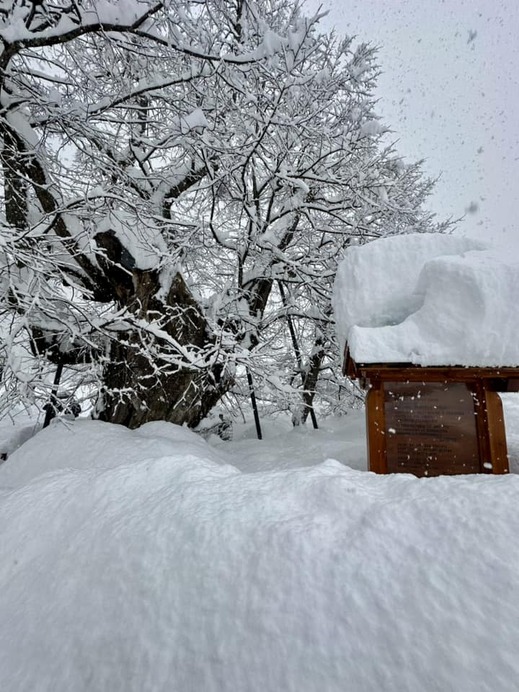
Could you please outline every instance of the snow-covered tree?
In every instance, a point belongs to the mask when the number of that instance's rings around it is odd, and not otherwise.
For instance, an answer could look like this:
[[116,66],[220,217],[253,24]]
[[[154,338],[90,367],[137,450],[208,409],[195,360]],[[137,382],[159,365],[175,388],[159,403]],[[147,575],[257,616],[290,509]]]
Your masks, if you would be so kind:
[[296,330],[302,343],[296,362],[304,397],[303,419],[310,410],[317,381],[330,348],[330,288],[339,254],[353,238],[361,242],[385,233],[432,229],[433,220],[421,207],[430,187],[416,166],[405,166],[392,149],[382,146],[383,129],[374,112],[373,88],[377,70],[373,48],[319,33],[319,17],[305,18],[298,7],[275,0],[169,0],[84,0],[4,0],[0,5],[0,127],[4,201],[0,241],[3,384],[7,399],[48,397],[49,365],[65,367],[78,383],[98,383],[97,416],[133,427],[152,419],[195,425],[233,385],[240,363],[286,396],[295,376],[286,374],[286,342],[293,350]]

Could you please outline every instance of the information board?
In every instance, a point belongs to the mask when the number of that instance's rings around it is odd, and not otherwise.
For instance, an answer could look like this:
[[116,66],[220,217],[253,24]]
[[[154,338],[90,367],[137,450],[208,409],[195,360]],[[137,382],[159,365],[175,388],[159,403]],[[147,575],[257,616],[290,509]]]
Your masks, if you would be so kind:
[[384,394],[385,436],[387,459],[387,472],[406,472],[421,476],[431,476],[480,472],[480,465],[474,394],[466,383],[409,382],[383,382]]

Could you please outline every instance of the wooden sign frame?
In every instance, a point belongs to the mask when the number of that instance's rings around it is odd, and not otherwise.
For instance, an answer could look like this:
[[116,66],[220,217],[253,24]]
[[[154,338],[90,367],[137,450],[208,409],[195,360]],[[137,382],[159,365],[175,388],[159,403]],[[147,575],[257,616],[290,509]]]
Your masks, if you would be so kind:
[[[409,364],[356,364],[346,349],[344,367],[344,374],[359,380],[364,389],[368,389],[366,401],[367,435],[369,470],[377,473],[406,472],[421,476],[466,473],[506,474],[509,470],[503,407],[498,392],[519,391],[519,368],[435,367],[422,367]],[[408,464],[400,458],[396,461],[392,452],[388,458],[388,446],[391,450],[390,434],[398,432],[389,426],[386,419],[388,411],[392,414],[389,391],[396,384],[409,385],[409,392],[416,386],[416,392],[431,390],[460,393],[464,385],[471,404],[464,403],[464,417],[473,412],[475,422],[473,435],[467,432],[466,441],[476,449],[472,456],[472,461],[466,464],[461,460],[443,463],[437,459],[429,466],[417,458],[423,455],[423,443],[417,441],[415,459],[412,452],[408,456]],[[409,449],[413,448],[414,434],[406,428],[399,438],[409,441]],[[444,457],[449,457],[447,443]],[[470,427],[472,422],[467,419]]]

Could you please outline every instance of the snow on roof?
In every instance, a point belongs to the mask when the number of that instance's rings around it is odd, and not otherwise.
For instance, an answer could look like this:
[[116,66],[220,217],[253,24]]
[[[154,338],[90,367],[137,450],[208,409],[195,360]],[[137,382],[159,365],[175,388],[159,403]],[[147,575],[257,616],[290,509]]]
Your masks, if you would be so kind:
[[342,347],[347,342],[353,359],[359,363],[411,363],[423,366],[519,366],[519,258],[507,255],[503,250],[492,249],[478,241],[464,237],[438,234],[409,234],[378,239],[366,245],[350,247],[339,266],[335,283],[333,301],[339,339]]

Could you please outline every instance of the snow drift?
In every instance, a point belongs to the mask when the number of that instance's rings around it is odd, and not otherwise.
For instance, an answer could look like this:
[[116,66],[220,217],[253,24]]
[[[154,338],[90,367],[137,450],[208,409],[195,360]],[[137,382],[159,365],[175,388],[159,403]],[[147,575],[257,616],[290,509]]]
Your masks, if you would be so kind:
[[[161,691],[298,692],[397,692],[408,691],[508,692],[518,681],[519,615],[517,477],[464,477],[421,480],[405,475],[382,477],[350,469],[332,460],[310,468],[242,474],[187,430],[161,423],[133,432],[107,424],[84,422],[67,427],[55,425],[19,449],[0,470],[0,523],[0,688],[5,692]],[[14,472],[37,462],[38,454],[47,459],[30,483]],[[51,469],[50,454],[55,453],[56,471]]]

